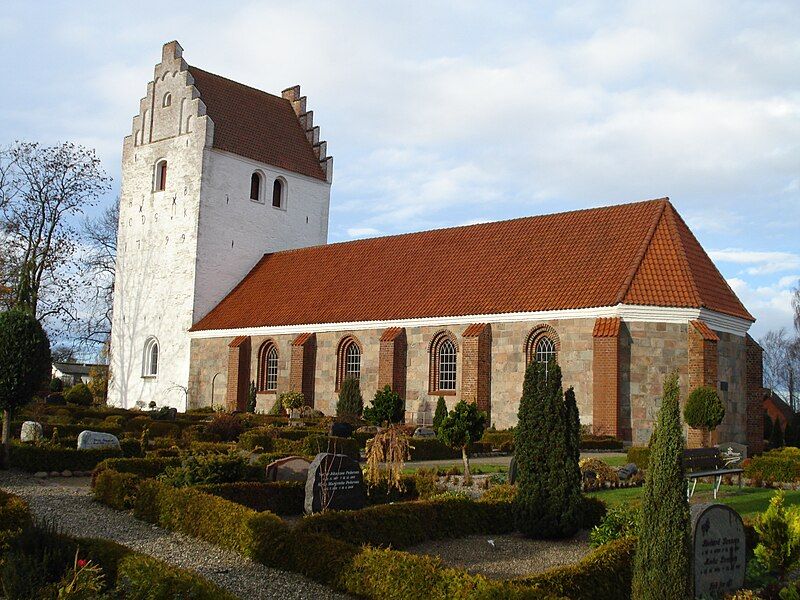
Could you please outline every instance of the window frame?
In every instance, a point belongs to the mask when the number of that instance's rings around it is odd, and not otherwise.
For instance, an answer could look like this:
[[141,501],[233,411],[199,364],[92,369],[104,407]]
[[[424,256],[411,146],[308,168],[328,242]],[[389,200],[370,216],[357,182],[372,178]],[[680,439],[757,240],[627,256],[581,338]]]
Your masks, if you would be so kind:
[[[264,203],[264,187],[265,177],[261,171],[256,170],[251,173],[250,184],[249,199],[253,202]],[[253,186],[254,181],[258,182],[256,197],[253,197]]]
[[552,347],[551,351],[553,359],[557,362],[561,350],[560,345],[560,339],[555,329],[551,325],[542,324],[535,327],[531,330],[527,337],[525,347],[525,366],[527,367],[532,361],[537,359],[538,352],[540,344],[545,337]]
[[155,163],[154,172],[154,179],[153,192],[161,192],[166,190],[166,184],[169,171],[168,166],[168,161],[165,159],[160,159]]
[[[257,377],[257,392],[273,394],[277,393],[280,355],[276,343],[271,339],[264,342],[259,349]],[[270,363],[274,360],[274,365]]]
[[337,349],[337,357],[336,382],[335,391],[339,391],[344,380],[352,376],[353,370],[350,369],[352,354],[354,352],[356,356],[358,365],[356,378],[360,383],[363,373],[363,349],[359,341],[354,336],[348,335],[342,338],[339,343]]
[[172,96],[171,92],[166,92],[163,97],[162,100],[162,108],[167,108],[171,106],[172,104]]
[[[434,336],[429,347],[429,391],[430,395],[456,396],[458,387],[458,362],[459,346],[455,337],[450,331],[441,331]],[[448,360],[446,370],[442,369],[443,350],[452,347],[452,352],[448,352],[447,357],[453,361]],[[442,388],[443,379],[442,375],[452,373],[452,378],[448,376],[448,381],[452,381],[452,387]]]
[[[280,210],[286,210],[287,206],[288,183],[284,177],[278,176],[273,180],[271,203],[273,209]],[[275,186],[279,184],[280,186],[280,205],[275,205]]]
[[[142,378],[151,379],[155,379],[158,375],[160,356],[160,345],[157,339],[153,335],[146,340],[143,350],[142,371]],[[154,356],[155,352],[155,360],[153,360]]]

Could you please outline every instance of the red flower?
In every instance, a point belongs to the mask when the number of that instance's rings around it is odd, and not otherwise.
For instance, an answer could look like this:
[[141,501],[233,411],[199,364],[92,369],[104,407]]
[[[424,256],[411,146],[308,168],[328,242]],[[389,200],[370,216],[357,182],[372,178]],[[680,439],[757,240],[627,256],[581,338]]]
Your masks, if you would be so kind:
[[82,569],[83,568],[88,564],[88,560],[84,559],[79,559],[77,562],[77,566]]

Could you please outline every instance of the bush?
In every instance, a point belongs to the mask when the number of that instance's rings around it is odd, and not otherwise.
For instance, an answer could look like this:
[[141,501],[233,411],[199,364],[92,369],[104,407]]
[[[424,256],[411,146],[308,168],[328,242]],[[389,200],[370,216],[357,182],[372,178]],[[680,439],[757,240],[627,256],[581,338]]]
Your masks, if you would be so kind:
[[477,534],[506,533],[513,531],[511,504],[500,502],[476,502],[466,499],[451,499],[407,502],[374,506],[357,511],[336,511],[314,514],[303,519],[296,527],[296,532],[323,534],[357,545],[388,546],[401,549],[432,539],[443,539]]
[[32,516],[28,504],[20,497],[0,490],[0,555],[1,557],[9,541],[17,535],[23,529],[30,526],[32,522]]
[[345,438],[322,435],[311,435],[302,440],[300,447],[300,453],[305,455],[314,456],[319,453],[324,452],[328,452],[347,455],[354,460],[358,461],[360,457],[360,448],[357,440],[350,438]]
[[[631,537],[611,542],[600,547],[577,564],[557,568],[518,580],[518,584],[526,586],[535,586],[548,593],[573,600],[629,600],[631,596],[632,566],[637,542]],[[674,598],[661,594],[660,598]],[[691,597],[682,595],[674,599]],[[660,589],[653,592],[659,595]]]
[[236,441],[244,429],[242,423],[235,415],[224,413],[217,413],[209,424],[205,425],[205,433],[220,441]]
[[10,454],[9,463],[11,467],[29,472],[48,471],[91,471],[103,460],[122,456],[121,450],[114,448],[107,448],[80,450],[55,446],[48,444],[39,445],[14,443],[10,447]]
[[432,424],[433,424],[433,428],[438,430],[442,423],[447,417],[448,413],[446,402],[443,396],[439,396],[437,402]]
[[789,508],[784,507],[786,493],[781,490],[774,494],[766,511],[755,519],[754,526],[760,540],[754,551],[755,558],[764,566],[767,571],[776,573],[780,581],[784,581],[788,573],[793,572],[800,563],[800,508],[793,506]]
[[707,445],[707,432],[715,429],[722,421],[725,415],[725,407],[714,387],[705,386],[696,388],[690,393],[685,403],[683,415],[688,426],[703,431],[703,445]]
[[51,379],[49,386],[49,391],[53,393],[59,393],[63,392],[64,388],[64,382],[59,378],[55,377]]
[[226,454],[234,450],[234,446],[228,443],[218,442],[192,441],[189,445],[189,451],[193,454]]
[[785,449],[774,450],[752,457],[744,462],[744,476],[753,480],[758,484],[765,483],[795,483],[800,481],[800,452],[792,448],[783,448]]
[[486,414],[478,409],[476,404],[460,400],[441,424],[437,432],[438,440],[450,448],[460,450],[464,466],[464,475],[470,477],[468,446],[479,441],[483,434],[488,418]]
[[622,441],[611,436],[599,436],[590,435],[586,436],[582,436],[580,442],[580,450],[602,450],[611,451],[622,450],[624,446]]
[[184,487],[204,484],[227,483],[242,481],[245,477],[248,465],[247,459],[234,451],[226,455],[213,453],[201,455],[190,455],[183,457],[180,466],[170,466],[159,476],[160,480],[176,487]]
[[107,459],[97,465],[93,473],[94,481],[104,470],[112,470],[122,473],[130,473],[142,478],[154,478],[164,472],[168,467],[177,466],[181,464],[180,458],[162,458],[153,456],[144,458],[115,458]]
[[287,411],[299,409],[305,404],[304,394],[296,391],[288,391],[280,394],[278,398],[281,407]]
[[639,511],[626,506],[621,506],[608,511],[602,521],[590,531],[590,543],[594,548],[615,540],[630,537],[636,537],[637,533],[639,515]]
[[356,418],[361,416],[363,409],[363,400],[358,379],[352,377],[348,377],[341,383],[336,411],[337,416],[342,417]]
[[517,487],[509,484],[502,484],[498,485],[494,485],[484,492],[478,501],[485,502],[513,502],[517,493]]
[[252,451],[259,447],[265,452],[273,451],[275,447],[273,429],[268,428],[258,428],[247,431],[241,434],[238,441],[238,447],[243,450]]
[[132,508],[135,502],[138,485],[141,480],[138,476],[131,473],[123,473],[105,468],[94,480],[94,487],[93,491],[95,500],[107,505],[118,510],[123,510]]
[[91,391],[87,385],[82,383],[78,383],[70,388],[63,396],[68,404],[74,404],[80,406],[92,406],[93,398]]
[[303,513],[305,496],[305,484],[301,482],[289,481],[278,481],[274,482],[243,482],[205,485],[197,486],[198,490],[214,495],[247,507],[259,512],[268,511],[280,515],[298,515]]
[[120,444],[122,453],[125,458],[139,458],[144,456],[144,454],[140,441],[136,439],[121,439]]
[[635,464],[641,470],[647,469],[649,464],[650,447],[646,446],[631,446],[627,452],[627,462]]
[[418,461],[446,459],[461,458],[460,450],[450,448],[437,439],[413,438],[411,442],[411,461]]
[[[580,461],[579,465],[582,477],[588,483],[594,482],[601,485],[606,483],[610,483],[614,484],[619,482],[619,478],[616,471],[605,462],[597,458],[588,458]],[[594,476],[590,478],[590,474]]]
[[181,429],[177,424],[164,421],[154,421],[148,425],[149,437],[151,438],[170,438],[176,440],[181,437]]
[[382,389],[377,390],[370,406],[365,408],[363,412],[363,418],[374,425],[378,426],[403,422],[404,418],[404,404],[403,400],[398,393],[394,392],[388,384]]
[[45,398],[45,402],[47,405],[60,406],[66,406],[66,401],[62,393],[49,393]]
[[177,598],[184,598],[194,600],[236,600],[235,596],[204,579],[194,572],[174,567],[148,556],[134,554],[121,559],[117,569],[117,593],[127,600],[171,600]]

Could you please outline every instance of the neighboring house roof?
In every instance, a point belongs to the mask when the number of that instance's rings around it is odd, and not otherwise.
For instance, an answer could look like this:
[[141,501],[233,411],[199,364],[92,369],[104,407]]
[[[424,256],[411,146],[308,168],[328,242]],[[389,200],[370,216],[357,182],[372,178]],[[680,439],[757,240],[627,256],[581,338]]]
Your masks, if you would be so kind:
[[289,100],[255,89],[189,65],[188,70],[194,79],[194,83],[206,108],[206,113],[214,123],[213,147],[225,151],[297,173],[325,181],[326,176],[298,118]]
[[670,203],[663,199],[642,202],[312,247],[265,255],[242,281],[206,316],[193,326],[193,331],[270,326],[495,314],[613,306],[621,303],[670,307],[705,308],[753,321],[751,317]]
[[767,405],[770,405],[775,413],[779,413],[787,423],[794,416],[794,412],[788,403],[776,393],[771,390],[767,390],[763,400],[764,408],[770,412]]
[[55,369],[66,375],[81,376],[88,376],[93,368],[103,371],[107,369],[107,365],[98,364],[78,363],[54,362],[52,367]]

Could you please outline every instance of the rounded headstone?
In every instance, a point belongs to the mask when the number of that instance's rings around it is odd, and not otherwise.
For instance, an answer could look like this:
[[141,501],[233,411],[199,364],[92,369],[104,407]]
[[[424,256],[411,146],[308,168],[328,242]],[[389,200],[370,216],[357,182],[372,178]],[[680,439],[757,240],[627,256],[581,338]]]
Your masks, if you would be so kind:
[[101,432],[96,432],[85,430],[79,434],[77,442],[77,449],[82,450],[86,449],[109,448],[120,448],[120,444],[118,438],[112,434]]
[[20,438],[21,442],[26,443],[40,441],[43,437],[43,429],[40,423],[33,421],[24,421],[21,428]]
[[310,462],[305,458],[298,456],[292,456],[279,459],[267,465],[266,469],[267,481],[295,481],[306,482],[308,477],[308,473]]
[[365,507],[366,498],[362,472],[359,463],[348,456],[340,454],[321,453],[316,455],[309,467],[306,483],[304,509],[307,514],[315,513],[324,510],[357,510]]
[[630,463],[619,468],[617,473],[620,480],[626,480],[638,472],[638,467],[634,463]]
[[413,438],[434,438],[437,436],[436,431],[431,428],[425,427],[419,427],[414,431]]
[[727,593],[743,588],[746,566],[745,541],[744,526],[740,515],[730,507],[720,504],[696,504],[691,506],[692,562],[695,597],[722,597]]

